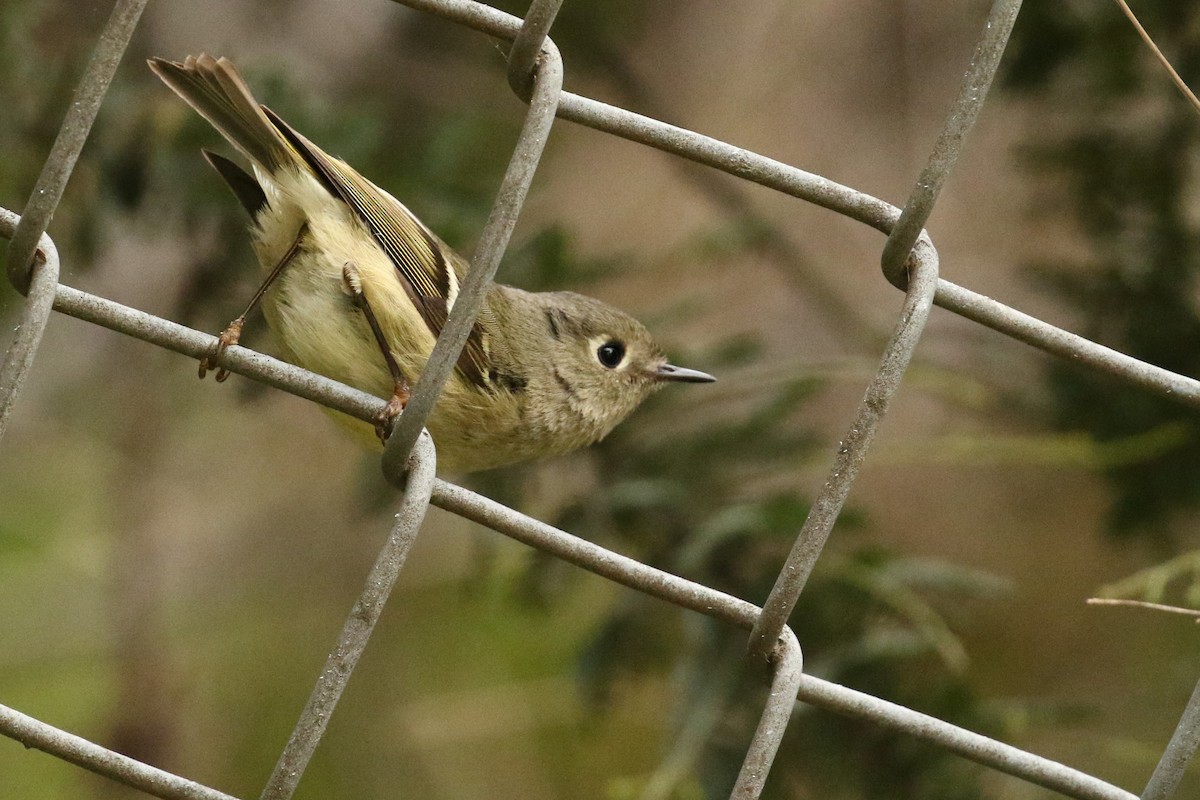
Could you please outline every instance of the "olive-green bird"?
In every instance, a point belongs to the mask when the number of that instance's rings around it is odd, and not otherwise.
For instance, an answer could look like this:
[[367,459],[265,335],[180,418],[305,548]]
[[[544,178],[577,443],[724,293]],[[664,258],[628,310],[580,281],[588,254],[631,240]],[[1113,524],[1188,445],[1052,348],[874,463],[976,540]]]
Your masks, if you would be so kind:
[[[149,68],[250,160],[253,176],[223,156],[204,152],[251,216],[252,247],[268,276],[247,312],[261,299],[265,316],[296,364],[391,401],[374,430],[383,439],[408,399],[409,381],[416,381],[453,304],[470,265],[420,222],[406,207],[341,160],[328,155],[255,100],[230,61],[201,54],[179,63],[152,58]],[[711,382],[711,375],[671,365],[643,326],[632,317],[595,299],[568,292],[532,293],[499,284],[492,286],[469,339],[427,423],[437,449],[439,468],[454,472],[474,471],[566,452],[601,439],[655,390],[670,382]],[[202,378],[221,350],[238,341],[245,313],[222,332],[216,353],[200,362]],[[348,424],[369,436],[369,425],[338,414]]]

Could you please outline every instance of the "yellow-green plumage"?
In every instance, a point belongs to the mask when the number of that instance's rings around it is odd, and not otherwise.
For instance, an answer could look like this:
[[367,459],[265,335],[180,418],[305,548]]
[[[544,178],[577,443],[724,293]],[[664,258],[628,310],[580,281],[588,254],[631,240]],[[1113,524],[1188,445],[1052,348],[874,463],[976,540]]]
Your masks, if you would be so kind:
[[[149,66],[250,160],[261,197],[229,161],[211,158],[252,214],[251,238],[259,262],[269,271],[299,241],[298,249],[263,299],[265,315],[291,359],[301,366],[376,395],[389,396],[394,383],[363,312],[353,302],[344,280],[343,265],[351,263],[398,366],[410,382],[416,382],[469,266],[396,200],[341,161],[324,153],[255,101],[229,61],[202,55],[177,63],[154,58]],[[710,375],[670,366],[643,326],[628,315],[596,300],[572,293],[534,293],[496,284],[491,288],[472,335],[427,424],[437,446],[439,466],[450,471],[472,471],[568,451],[600,439],[665,381],[711,381]],[[343,418],[366,437],[373,437],[369,424]]]

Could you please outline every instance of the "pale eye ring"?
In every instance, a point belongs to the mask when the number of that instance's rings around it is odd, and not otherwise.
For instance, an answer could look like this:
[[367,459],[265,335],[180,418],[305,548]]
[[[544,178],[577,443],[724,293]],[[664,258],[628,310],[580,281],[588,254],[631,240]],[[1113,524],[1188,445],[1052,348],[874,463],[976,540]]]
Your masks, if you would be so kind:
[[596,356],[601,365],[609,369],[614,369],[620,365],[624,359],[626,354],[626,350],[624,344],[617,340],[607,340],[596,349]]

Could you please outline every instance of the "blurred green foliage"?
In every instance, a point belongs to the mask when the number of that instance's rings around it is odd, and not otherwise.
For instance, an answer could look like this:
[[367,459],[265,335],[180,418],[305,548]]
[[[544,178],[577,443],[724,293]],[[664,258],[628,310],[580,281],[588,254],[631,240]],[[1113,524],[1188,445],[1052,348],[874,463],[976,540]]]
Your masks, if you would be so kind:
[[[1069,262],[1032,264],[1034,277],[1076,312],[1080,334],[1149,362],[1186,375],[1200,375],[1200,308],[1197,291],[1200,251],[1193,195],[1200,117],[1179,93],[1115,4],[1032,5],[1024,9],[1015,29],[1004,81],[1009,92],[1034,98],[1054,116],[1033,135],[1024,156],[1029,170],[1052,178],[1056,193],[1043,211],[1054,218],[1068,220],[1085,238],[1087,253]],[[1193,409],[1125,383],[1056,359],[1048,369],[1049,419],[1059,430],[1086,431],[1100,442],[1119,441],[1162,430],[1184,431],[1174,447],[1132,462],[1112,464],[1104,470],[1115,492],[1109,520],[1114,534],[1171,537],[1173,525],[1200,503],[1200,434]],[[1139,4],[1139,18],[1189,85],[1200,82],[1200,48],[1194,35],[1200,22],[1200,10],[1188,3]]]

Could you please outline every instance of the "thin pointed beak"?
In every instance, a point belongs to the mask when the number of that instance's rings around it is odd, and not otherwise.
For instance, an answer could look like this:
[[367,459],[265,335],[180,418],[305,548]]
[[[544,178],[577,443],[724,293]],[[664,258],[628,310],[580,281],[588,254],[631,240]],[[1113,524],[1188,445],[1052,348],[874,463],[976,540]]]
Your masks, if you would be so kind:
[[658,380],[668,382],[707,383],[716,381],[716,377],[700,371],[676,366],[667,363],[659,367],[655,373]]

